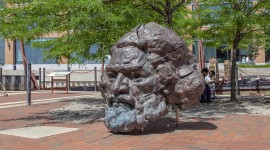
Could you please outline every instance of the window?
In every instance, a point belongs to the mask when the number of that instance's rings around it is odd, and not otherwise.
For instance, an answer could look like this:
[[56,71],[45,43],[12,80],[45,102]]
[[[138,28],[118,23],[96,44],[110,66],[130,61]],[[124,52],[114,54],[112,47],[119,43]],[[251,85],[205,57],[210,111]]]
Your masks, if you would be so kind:
[[5,62],[5,39],[4,38],[0,38],[0,65],[4,64]]
[[[44,60],[43,53],[43,49],[39,48],[35,48],[31,47],[31,42],[29,45],[25,44],[25,54],[28,61],[28,63],[37,64],[55,64],[56,62],[56,61],[52,59],[48,60]],[[22,64],[23,62],[20,46],[20,41],[18,40],[16,40],[16,46],[15,44],[16,54],[16,64]],[[51,39],[49,38],[44,38],[42,39],[37,39],[35,40],[41,41],[45,41]]]
[[2,0],[0,0],[0,7],[3,6],[5,6],[5,2]]
[[216,49],[217,55],[217,59],[219,63],[224,63],[225,60],[230,60],[230,50],[227,50],[227,45],[225,44],[221,46]]
[[[84,58],[82,58],[82,63],[85,64],[100,64],[103,62],[100,60],[87,60]],[[96,44],[95,44],[91,46],[89,50],[89,54],[92,55],[97,53],[99,48],[100,47]],[[108,64],[110,59],[110,57],[111,56],[107,55],[105,57],[105,64]],[[74,55],[75,57],[75,54]]]
[[204,53],[205,61],[208,62],[209,62],[209,59],[212,58],[216,58],[216,48],[214,47],[204,46]]
[[[212,58],[216,58],[216,48],[214,47],[212,47],[204,45],[204,56],[205,62],[209,62],[209,59]],[[197,59],[198,57],[198,43],[196,40],[193,45],[193,54],[194,54]]]

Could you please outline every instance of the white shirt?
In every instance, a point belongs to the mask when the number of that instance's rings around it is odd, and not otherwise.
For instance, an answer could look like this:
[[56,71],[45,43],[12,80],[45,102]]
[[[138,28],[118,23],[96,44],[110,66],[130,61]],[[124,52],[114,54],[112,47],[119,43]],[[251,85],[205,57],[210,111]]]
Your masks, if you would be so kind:
[[249,57],[246,57],[246,62],[249,63]]
[[205,78],[205,83],[208,84],[211,80],[210,76],[208,74]]
[[211,84],[215,85],[214,80],[211,79],[209,73],[205,78],[205,83],[210,85]]

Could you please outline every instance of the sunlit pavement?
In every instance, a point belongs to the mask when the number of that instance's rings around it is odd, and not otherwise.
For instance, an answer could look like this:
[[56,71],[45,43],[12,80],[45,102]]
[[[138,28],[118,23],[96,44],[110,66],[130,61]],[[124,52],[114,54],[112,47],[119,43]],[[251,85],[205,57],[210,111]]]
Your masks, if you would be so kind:
[[144,133],[114,134],[107,130],[102,121],[83,124],[75,123],[67,123],[56,120],[50,115],[49,111],[53,109],[59,108],[69,103],[72,96],[74,96],[74,99],[80,100],[77,96],[85,97],[90,95],[89,100],[93,97],[100,97],[99,92],[75,92],[67,95],[62,92],[51,94],[47,91],[33,94],[33,104],[35,100],[62,98],[70,97],[70,99],[37,104],[30,106],[26,106],[25,94],[16,94],[5,97],[1,97],[0,104],[2,105],[13,102],[25,102],[25,105],[3,108],[0,109],[0,131],[28,127],[36,127],[40,126],[55,127],[76,128],[76,130],[69,132],[47,136],[35,139],[12,135],[0,134],[0,149],[3,150],[59,150],[79,150],[118,149],[116,150],[129,149],[139,150],[148,149],[150,150],[155,149],[197,150],[208,149],[219,150],[242,149],[251,149],[266,150],[270,149],[270,116],[256,115],[228,115],[221,119],[215,119],[203,120],[199,119],[185,120],[181,120],[179,127],[175,127],[175,118],[164,118],[152,123],[146,128]]

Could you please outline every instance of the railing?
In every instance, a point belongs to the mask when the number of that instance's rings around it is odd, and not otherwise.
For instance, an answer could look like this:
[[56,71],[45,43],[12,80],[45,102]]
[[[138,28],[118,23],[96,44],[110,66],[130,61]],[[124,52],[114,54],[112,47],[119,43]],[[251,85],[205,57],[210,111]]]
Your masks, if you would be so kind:
[[[70,79],[69,86],[72,91],[72,89],[79,90],[77,89],[85,90],[89,90],[93,89],[95,85],[99,83],[101,74],[100,70],[87,70],[89,71],[83,70],[85,71],[74,70],[70,75]],[[23,70],[16,70],[16,74],[15,72],[12,76],[12,73],[4,73],[4,72],[1,67],[0,70],[0,81],[2,81],[3,86],[8,90],[25,90],[25,84],[26,86],[24,72]],[[46,76],[53,71],[47,71],[43,68],[41,72],[41,69],[36,71],[35,69],[33,72],[37,81],[37,82],[40,87],[39,89],[50,89],[51,87],[51,78]],[[61,80],[61,77],[57,77],[53,84],[54,84],[54,87],[59,88],[64,87],[66,86],[66,82]]]

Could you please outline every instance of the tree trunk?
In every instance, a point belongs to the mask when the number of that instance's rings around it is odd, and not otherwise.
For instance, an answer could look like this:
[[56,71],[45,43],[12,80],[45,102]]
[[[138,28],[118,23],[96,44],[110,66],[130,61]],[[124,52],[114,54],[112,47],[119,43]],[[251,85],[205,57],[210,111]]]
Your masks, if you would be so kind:
[[101,44],[102,52],[102,61],[101,59],[102,63],[101,70],[101,74],[103,74],[105,69],[105,56],[104,52],[105,54],[103,46]]
[[171,29],[173,29],[173,25],[172,16],[173,12],[172,11],[172,7],[171,2],[167,1],[166,4],[165,12],[166,16],[166,19],[167,23]]
[[202,39],[199,39],[198,37],[198,57],[199,65],[200,69],[206,68],[205,67],[204,52],[203,43]]
[[[20,47],[22,55],[23,61],[24,70],[25,76],[24,80],[25,82],[26,83],[27,75],[27,67],[28,63],[27,59],[25,55],[24,42],[23,40],[20,40]],[[34,75],[32,72],[31,76],[31,80],[33,81],[35,89],[38,89],[38,85]],[[26,85],[25,83],[25,88],[26,90]]]
[[232,51],[231,54],[232,55],[231,58],[231,66],[232,64],[231,69],[231,101],[237,101],[236,96],[236,79],[235,75],[236,71],[235,70],[236,66],[237,54],[237,50],[240,40],[240,38],[239,37],[235,37],[233,44],[233,46],[231,50]]
[[26,57],[25,56],[24,43],[21,39],[20,41],[20,48],[22,55],[23,62],[24,72],[24,87],[26,90],[27,85],[26,87],[27,79],[27,62],[28,64]]
[[104,72],[105,66],[105,60],[106,59],[102,58],[102,63],[101,70],[101,74],[105,73]]

